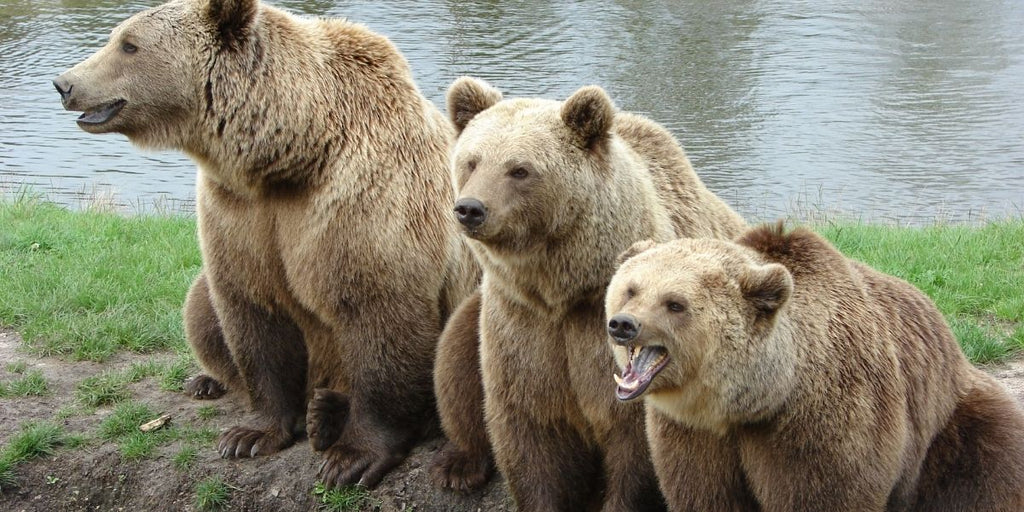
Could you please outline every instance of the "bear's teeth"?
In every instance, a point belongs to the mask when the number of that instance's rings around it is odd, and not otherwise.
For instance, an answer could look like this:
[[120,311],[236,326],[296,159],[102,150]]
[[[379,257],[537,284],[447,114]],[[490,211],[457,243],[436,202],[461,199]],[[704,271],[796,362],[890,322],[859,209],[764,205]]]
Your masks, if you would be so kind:
[[613,377],[618,386],[622,386],[624,382],[624,380],[617,374],[613,373]]
[[631,349],[631,354],[630,358],[632,359],[636,359],[641,351],[641,347],[639,346],[633,346]]

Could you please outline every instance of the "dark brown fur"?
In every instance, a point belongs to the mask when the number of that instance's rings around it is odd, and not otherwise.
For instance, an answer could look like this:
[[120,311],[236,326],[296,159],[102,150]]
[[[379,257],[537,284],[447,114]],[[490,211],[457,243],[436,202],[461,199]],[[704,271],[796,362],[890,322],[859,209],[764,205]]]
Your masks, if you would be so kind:
[[478,331],[480,312],[480,295],[478,291],[465,301],[451,316],[440,338],[436,359],[434,384],[444,432],[450,437],[436,455],[431,468],[431,476],[438,486],[462,492],[467,492],[482,487],[493,474],[494,465],[483,417],[484,390],[480,377],[480,364],[478,346]]
[[[997,382],[968,363],[940,313],[926,296],[906,282],[847,259],[819,236],[803,228],[784,234],[781,225],[752,229],[735,243],[711,240],[682,240],[644,248],[624,263],[608,288],[608,314],[629,313],[644,326],[634,344],[667,347],[670,361],[646,390],[648,435],[661,486],[674,511],[722,510],[1007,511],[1024,510],[1024,412]],[[667,319],[660,301],[669,296],[691,304],[679,321]]]

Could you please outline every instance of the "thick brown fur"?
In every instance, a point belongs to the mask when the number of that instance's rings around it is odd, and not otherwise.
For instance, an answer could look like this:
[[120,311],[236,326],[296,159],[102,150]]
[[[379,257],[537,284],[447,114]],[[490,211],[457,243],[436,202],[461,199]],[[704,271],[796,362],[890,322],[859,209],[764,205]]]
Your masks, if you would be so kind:
[[[434,469],[442,483],[458,488],[480,481],[459,473],[459,467],[487,467],[453,456],[487,453],[486,447],[473,445],[489,438],[498,467],[508,481],[519,510],[658,510],[664,507],[648,457],[643,431],[643,411],[639,404],[618,404],[606,380],[615,367],[604,346],[602,300],[618,254],[632,243],[645,238],[668,239],[681,235],[733,237],[745,227],[744,221],[701,184],[678,143],[665,129],[642,117],[618,112],[602,89],[585,86],[563,102],[535,99],[500,100],[501,94],[480,80],[461,78],[449,88],[449,115],[460,133],[451,155],[452,177],[460,201],[477,200],[486,208],[486,220],[478,226],[463,226],[484,272],[479,308],[460,309],[462,328],[449,327],[439,349],[439,356],[453,355],[461,361],[437,361],[435,380],[439,406],[450,449]],[[483,381],[484,411],[473,392],[479,381],[469,378],[477,362],[473,321],[479,320],[479,363]]]
[[[300,18],[253,0],[187,0],[167,3],[133,16],[115,29],[106,47],[56,80],[67,108],[91,112],[79,124],[92,133],[119,132],[141,146],[180,149],[198,162],[197,213],[204,268],[190,292],[185,309],[186,335],[207,373],[190,382],[189,391],[200,398],[214,398],[228,389],[244,393],[260,418],[253,423],[230,429],[221,436],[219,449],[226,458],[270,454],[291,444],[310,398],[308,428],[314,448],[327,450],[321,476],[330,486],[357,482],[372,486],[402,458],[433,415],[432,365],[436,341],[448,315],[475,286],[479,272],[451,217],[452,194],[446,161],[452,128],[414,85],[406,61],[388,40],[359,25],[340,20]],[[124,100],[124,107],[110,119],[92,123],[113,100]]]
[[[754,228],[735,241],[687,239],[637,247],[611,280],[606,300],[608,318],[633,318],[639,331],[630,341],[610,339],[619,366],[626,366],[628,345],[667,351],[668,361],[645,390],[648,437],[660,484],[673,511],[789,511],[793,510],[922,511],[1024,511],[1024,411],[998,383],[968,363],[940,312],[924,294],[908,283],[846,258],[821,237],[804,228],[785,233],[780,225]],[[668,303],[684,305],[670,310]]]

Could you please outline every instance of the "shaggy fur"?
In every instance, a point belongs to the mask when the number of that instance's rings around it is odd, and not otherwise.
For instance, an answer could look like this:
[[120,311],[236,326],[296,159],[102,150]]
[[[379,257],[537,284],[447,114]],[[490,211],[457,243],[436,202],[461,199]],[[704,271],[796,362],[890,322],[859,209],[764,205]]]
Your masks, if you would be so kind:
[[637,362],[627,356],[627,347],[667,351],[668,361],[645,390],[649,442],[662,489],[673,511],[734,510],[738,511],[843,510],[872,511],[1024,511],[1024,411],[995,381],[968,363],[939,311],[925,295],[907,283],[846,258],[820,236],[801,228],[786,235],[780,226],[752,229],[736,242],[685,239],[659,245],[644,243],[632,248],[609,286],[606,303],[608,317],[622,319],[630,315],[639,329],[632,340],[611,340],[612,348],[622,368]]
[[[616,402],[605,380],[615,367],[604,346],[602,306],[604,290],[614,270],[616,255],[636,240],[647,238],[669,239],[682,234],[697,236],[733,236],[745,223],[701,184],[675,139],[661,127],[642,117],[618,112],[602,89],[585,86],[563,102],[534,99],[501,100],[501,94],[483,82],[463,77],[448,89],[449,114],[459,134],[451,156],[452,177],[460,201],[476,200],[486,209],[486,219],[477,226],[463,226],[484,272],[479,308],[469,303],[456,318],[466,324],[442,338],[439,354],[457,356],[461,361],[439,361],[435,378],[442,421],[450,440],[434,471],[447,486],[467,488],[486,479],[478,473],[487,446],[475,446],[490,437],[498,467],[507,478],[520,510],[580,510],[601,505],[606,510],[656,510],[664,507],[647,454],[641,406]],[[474,318],[479,321],[479,362],[483,381],[484,411],[480,411],[476,379],[467,379],[476,361]],[[447,369],[459,368],[458,381]]]
[[[87,111],[79,124],[92,133],[119,132],[140,146],[181,149],[198,162],[197,213],[204,268],[190,292],[185,309],[186,332],[196,355],[210,375],[192,380],[188,389],[199,398],[213,398],[232,388],[246,394],[259,418],[222,434],[218,448],[226,458],[270,454],[291,444],[310,396],[309,432],[314,448],[326,450],[322,477],[330,486],[357,482],[372,486],[403,457],[433,414],[432,365],[436,341],[449,314],[474,288],[479,273],[450,215],[452,197],[446,159],[452,129],[416,88],[405,60],[388,40],[359,25],[339,20],[300,18],[253,0],[187,0],[171,2],[139,13],[115,28],[106,47],[56,80],[68,109]],[[113,118],[94,123],[115,99],[125,104]]]

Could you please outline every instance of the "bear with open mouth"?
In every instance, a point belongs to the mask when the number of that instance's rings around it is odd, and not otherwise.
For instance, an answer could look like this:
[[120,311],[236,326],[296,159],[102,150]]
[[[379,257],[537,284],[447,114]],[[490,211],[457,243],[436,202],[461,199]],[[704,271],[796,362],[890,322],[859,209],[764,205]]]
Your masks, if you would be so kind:
[[615,376],[619,400],[645,399],[648,441],[662,490],[673,511],[701,510],[1024,511],[1024,411],[996,380],[969,364],[941,314],[927,296],[908,283],[848,259],[817,234],[802,228],[786,234],[781,225],[753,228],[734,242],[709,239],[682,239],[666,243],[638,242],[619,258],[623,262],[609,285],[606,301],[609,341],[622,373]]

